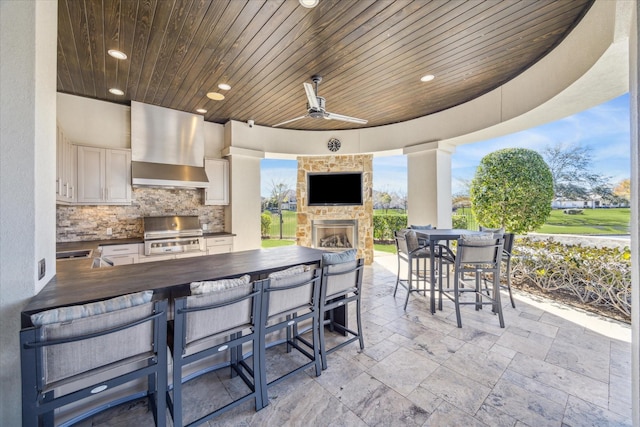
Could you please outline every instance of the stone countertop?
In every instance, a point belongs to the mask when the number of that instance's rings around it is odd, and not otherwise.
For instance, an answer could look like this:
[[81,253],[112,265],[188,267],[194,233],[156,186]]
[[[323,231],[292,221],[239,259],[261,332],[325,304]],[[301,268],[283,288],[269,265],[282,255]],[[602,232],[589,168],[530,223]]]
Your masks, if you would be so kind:
[[[134,238],[116,239],[95,240],[87,241],[61,242],[56,243],[56,252],[64,251],[88,249],[92,249],[95,251],[100,246],[124,244],[132,244],[143,243],[144,241],[143,237],[132,237]],[[236,234],[222,231],[224,232],[207,232],[203,233],[203,237],[231,237],[236,236]]]
[[107,268],[91,268],[92,258],[62,260],[56,264],[57,274],[42,290],[38,295],[34,296],[23,310],[22,323],[24,327],[28,326],[28,315],[43,310],[101,300],[144,290],[154,290],[163,295],[183,287],[194,281],[212,280],[249,274],[255,279],[260,278],[268,273],[299,264],[320,263],[324,251],[300,246],[287,246],[275,248],[252,250],[137,264],[124,265]]
[[[99,247],[103,246],[125,244],[136,244],[145,242],[142,237],[136,237],[132,238],[98,240],[86,241],[64,242],[56,243],[56,252],[83,250],[92,250],[91,255],[86,258],[56,259],[56,269],[57,273],[66,273],[81,270],[90,270],[94,259],[100,257]],[[203,237],[220,237],[235,236],[235,234],[227,232],[208,232],[203,234]]]

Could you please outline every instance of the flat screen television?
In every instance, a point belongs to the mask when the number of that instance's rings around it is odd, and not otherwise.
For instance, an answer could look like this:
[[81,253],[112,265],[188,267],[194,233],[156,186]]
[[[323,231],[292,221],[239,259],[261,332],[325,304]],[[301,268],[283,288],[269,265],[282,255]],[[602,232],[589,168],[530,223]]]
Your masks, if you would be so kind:
[[307,176],[307,184],[308,206],[363,205],[362,178],[362,172],[342,172],[340,173],[309,173]]

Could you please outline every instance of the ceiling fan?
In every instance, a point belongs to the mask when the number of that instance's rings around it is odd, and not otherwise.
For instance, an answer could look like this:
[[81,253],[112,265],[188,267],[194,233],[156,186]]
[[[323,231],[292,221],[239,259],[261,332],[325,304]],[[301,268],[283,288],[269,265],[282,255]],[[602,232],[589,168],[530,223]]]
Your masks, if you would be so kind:
[[360,124],[365,124],[369,121],[362,119],[343,115],[327,112],[325,109],[325,98],[318,96],[318,84],[322,81],[322,77],[318,75],[314,75],[311,79],[315,84],[315,92],[312,85],[308,82],[303,83],[308,102],[307,107],[308,110],[306,115],[298,117],[273,125],[273,127],[277,127],[286,124],[305,118],[323,118],[329,120],[337,120]]

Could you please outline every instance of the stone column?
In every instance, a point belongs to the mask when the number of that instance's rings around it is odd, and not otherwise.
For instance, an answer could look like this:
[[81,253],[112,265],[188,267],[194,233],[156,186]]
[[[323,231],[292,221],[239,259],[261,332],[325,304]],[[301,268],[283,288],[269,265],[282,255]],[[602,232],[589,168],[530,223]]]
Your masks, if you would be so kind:
[[431,142],[405,148],[404,152],[407,156],[408,190],[408,224],[421,225],[430,224],[438,228],[452,228],[451,211],[452,205],[451,182],[451,156],[456,148],[446,143],[438,142]]

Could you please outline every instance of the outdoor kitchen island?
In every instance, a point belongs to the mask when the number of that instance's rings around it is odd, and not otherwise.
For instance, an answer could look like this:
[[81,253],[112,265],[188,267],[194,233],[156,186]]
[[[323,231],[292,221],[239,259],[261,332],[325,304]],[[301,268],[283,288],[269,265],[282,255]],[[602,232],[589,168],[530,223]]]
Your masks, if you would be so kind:
[[153,290],[165,297],[172,298],[188,294],[189,284],[195,281],[213,280],[250,274],[252,280],[264,278],[272,272],[300,264],[320,264],[324,251],[300,246],[287,246],[275,248],[251,250],[170,260],[159,262],[125,265],[109,268],[90,268],[90,263],[81,260],[59,262],[57,274],[42,290],[39,294],[33,297],[22,311],[21,320],[23,328],[31,327],[30,314],[54,308],[102,300],[145,290]]

